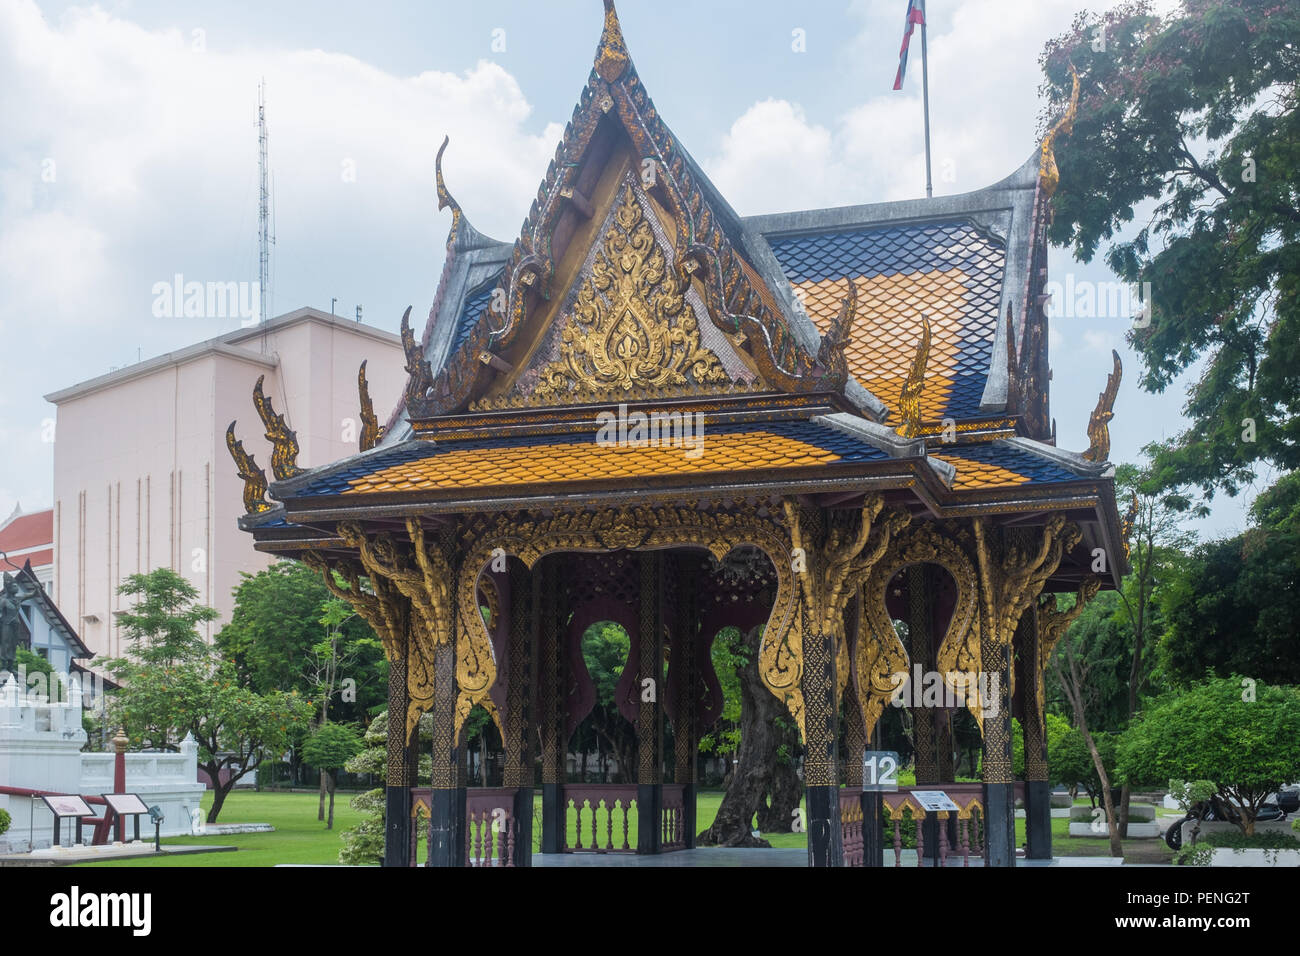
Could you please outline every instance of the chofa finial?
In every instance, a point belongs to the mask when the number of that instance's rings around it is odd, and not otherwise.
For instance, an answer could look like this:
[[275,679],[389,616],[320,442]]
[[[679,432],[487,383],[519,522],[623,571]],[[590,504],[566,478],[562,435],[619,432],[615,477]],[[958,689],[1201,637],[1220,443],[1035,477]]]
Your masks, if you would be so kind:
[[1040,163],[1039,174],[1041,187],[1048,197],[1053,195],[1059,183],[1059,174],[1054,153],[1055,140],[1060,136],[1067,136],[1071,133],[1078,109],[1080,86],[1077,70],[1071,62],[1072,89],[1070,102],[1064,115],[1055,123],[1044,137],[1040,149]]
[[438,210],[451,207],[453,218],[447,241],[449,247],[454,241],[463,218],[463,211],[460,205],[449,192],[446,186],[442,169],[442,161],[443,155],[449,143],[449,136],[445,135],[444,140],[440,147],[436,156],[435,168],[436,172],[436,186],[438,198]]
[[605,17],[603,30],[595,58],[595,69],[599,76],[607,82],[613,82],[620,77],[631,61],[622,33],[617,13],[612,0],[604,0]]

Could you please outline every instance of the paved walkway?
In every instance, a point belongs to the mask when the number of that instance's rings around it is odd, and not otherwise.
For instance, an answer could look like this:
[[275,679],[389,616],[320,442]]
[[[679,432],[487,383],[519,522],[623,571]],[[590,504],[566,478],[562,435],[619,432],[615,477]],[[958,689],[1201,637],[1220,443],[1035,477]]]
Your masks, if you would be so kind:
[[93,846],[53,847],[20,854],[9,854],[0,856],[0,867],[13,866],[57,866],[88,862],[163,855],[185,855],[197,853],[232,852],[238,848],[231,846],[205,845],[163,846],[160,854],[155,851],[154,844],[151,840],[146,842]]

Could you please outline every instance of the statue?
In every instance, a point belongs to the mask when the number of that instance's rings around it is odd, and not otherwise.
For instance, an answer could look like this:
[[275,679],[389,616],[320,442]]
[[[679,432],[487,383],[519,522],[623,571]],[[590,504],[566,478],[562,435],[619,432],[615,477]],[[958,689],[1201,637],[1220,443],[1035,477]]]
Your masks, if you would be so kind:
[[0,670],[16,671],[15,662],[16,651],[20,646],[25,647],[30,645],[30,630],[20,611],[21,604],[28,596],[14,578],[6,573],[0,593]]

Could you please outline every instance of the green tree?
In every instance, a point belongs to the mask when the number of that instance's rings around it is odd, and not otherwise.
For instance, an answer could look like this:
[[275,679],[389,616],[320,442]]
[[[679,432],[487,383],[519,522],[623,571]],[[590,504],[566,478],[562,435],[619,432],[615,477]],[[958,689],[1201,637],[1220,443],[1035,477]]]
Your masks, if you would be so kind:
[[[357,825],[343,832],[339,863],[346,865],[371,865],[383,862],[386,806],[383,786],[354,796],[349,805],[364,816]],[[387,712],[381,712],[370,723],[362,739],[363,749],[345,763],[344,768],[353,774],[369,774],[384,779],[387,756]],[[432,714],[426,713],[421,716],[417,730],[419,752],[417,779],[428,780],[432,772],[431,742],[432,738]],[[412,822],[419,842],[427,839],[425,828],[418,820]]]
[[114,698],[114,718],[137,745],[147,742],[156,748],[175,750],[187,734],[198,743],[198,762],[213,784],[213,803],[206,820],[214,824],[232,787],[267,757],[278,758],[289,746],[293,738],[307,727],[313,707],[296,691],[259,694],[238,684],[232,665],[212,657],[206,660],[188,661],[170,666],[120,665],[115,672],[124,683]]
[[1300,608],[1300,532],[1295,523],[1300,485],[1295,474],[1287,476],[1259,496],[1251,511],[1257,524],[1242,535],[1207,543],[1196,549],[1160,590],[1158,603],[1169,627],[1160,644],[1161,660],[1171,679],[1184,684],[1200,679],[1207,670],[1223,678],[1236,673],[1276,683],[1300,683],[1300,643],[1296,639]]
[[1117,761],[1118,772],[1135,784],[1163,785],[1172,779],[1203,779],[1212,781],[1219,796],[1240,810],[1242,832],[1253,836],[1256,814],[1268,795],[1293,779],[1300,764],[1300,687],[1269,685],[1233,677],[1208,679],[1185,690],[1169,694],[1150,704],[1126,731],[1119,742]]
[[[1058,115],[1069,97],[1071,64],[1080,76],[1080,106],[1067,147],[1056,150],[1060,176],[1048,238],[1087,263],[1107,241],[1106,262],[1123,281],[1150,284],[1150,322],[1136,323],[1128,338],[1143,360],[1142,387],[1163,392],[1179,374],[1200,363],[1204,369],[1187,396],[1188,429],[1155,450],[1150,487],[1169,493],[1169,503],[1185,509],[1194,503],[1180,489],[1196,486],[1207,500],[1219,489],[1234,495],[1266,463],[1289,471],[1300,467],[1300,349],[1300,208],[1297,175],[1300,159],[1300,1],[1184,0],[1176,15],[1157,17],[1146,0],[1136,0],[1101,15],[1079,14],[1070,31],[1048,43],[1042,58],[1049,115]],[[1128,227],[1136,219],[1146,220],[1134,233]]]
[[328,777],[329,806],[326,829],[332,830],[338,770],[344,767],[347,761],[359,753],[363,745],[362,739],[350,725],[337,723],[327,723],[318,727],[307,739],[303,747],[303,759],[310,766],[315,767]]
[[[319,703],[323,710],[316,723],[329,719],[345,722],[363,722],[386,701],[387,666],[381,645],[368,625],[329,593],[316,572],[297,562],[281,561],[253,575],[244,574],[234,593],[236,601],[230,620],[215,637],[215,644],[234,665],[240,684],[261,693],[296,689]],[[324,616],[337,617],[337,622],[322,621]],[[322,818],[325,792],[322,784]]]
[[128,576],[118,588],[118,595],[137,598],[133,607],[118,616],[118,622],[131,646],[131,656],[143,664],[168,666],[205,657],[209,648],[198,630],[200,625],[217,619],[219,615],[215,609],[197,603],[200,593],[187,579],[168,568],[158,568],[146,574],[138,573]]

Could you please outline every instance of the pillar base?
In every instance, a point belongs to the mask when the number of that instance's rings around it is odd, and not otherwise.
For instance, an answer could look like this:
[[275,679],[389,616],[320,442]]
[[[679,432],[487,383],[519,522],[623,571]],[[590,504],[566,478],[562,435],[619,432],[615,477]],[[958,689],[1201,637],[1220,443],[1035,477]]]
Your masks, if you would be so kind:
[[562,785],[558,783],[542,783],[541,788],[542,801],[541,812],[541,852],[552,854],[563,852],[562,830],[564,825],[564,819],[562,801]]
[[1015,867],[1015,849],[1014,783],[987,783],[983,785],[985,820],[985,867]]
[[840,828],[839,799],[840,788],[833,786],[807,786],[805,790],[805,812],[808,841],[809,867],[838,867],[843,865],[842,837]]
[[862,825],[864,857],[863,867],[883,867],[885,850],[883,816],[883,798],[880,792],[864,792],[861,797],[861,803],[863,819]]
[[516,793],[512,812],[515,820],[515,841],[513,863],[515,867],[531,867],[532,853],[534,790],[530,787],[519,787]]
[[1026,859],[1050,859],[1052,855],[1051,816],[1050,798],[1051,790],[1048,781],[1026,781],[1025,787],[1026,833]]
[[660,784],[638,784],[637,791],[638,833],[638,841],[636,853],[640,855],[659,853],[661,849],[662,805],[662,789]]
[[684,804],[683,819],[683,834],[686,849],[696,849],[697,825],[697,784],[691,783],[684,786],[683,797]]
[[385,844],[382,865],[386,867],[406,867],[411,865],[410,855],[411,821],[411,793],[409,787],[387,786],[385,797]]
[[466,787],[451,789],[434,789],[431,793],[431,806],[428,867],[460,867],[465,865],[464,852],[464,841],[466,818]]

